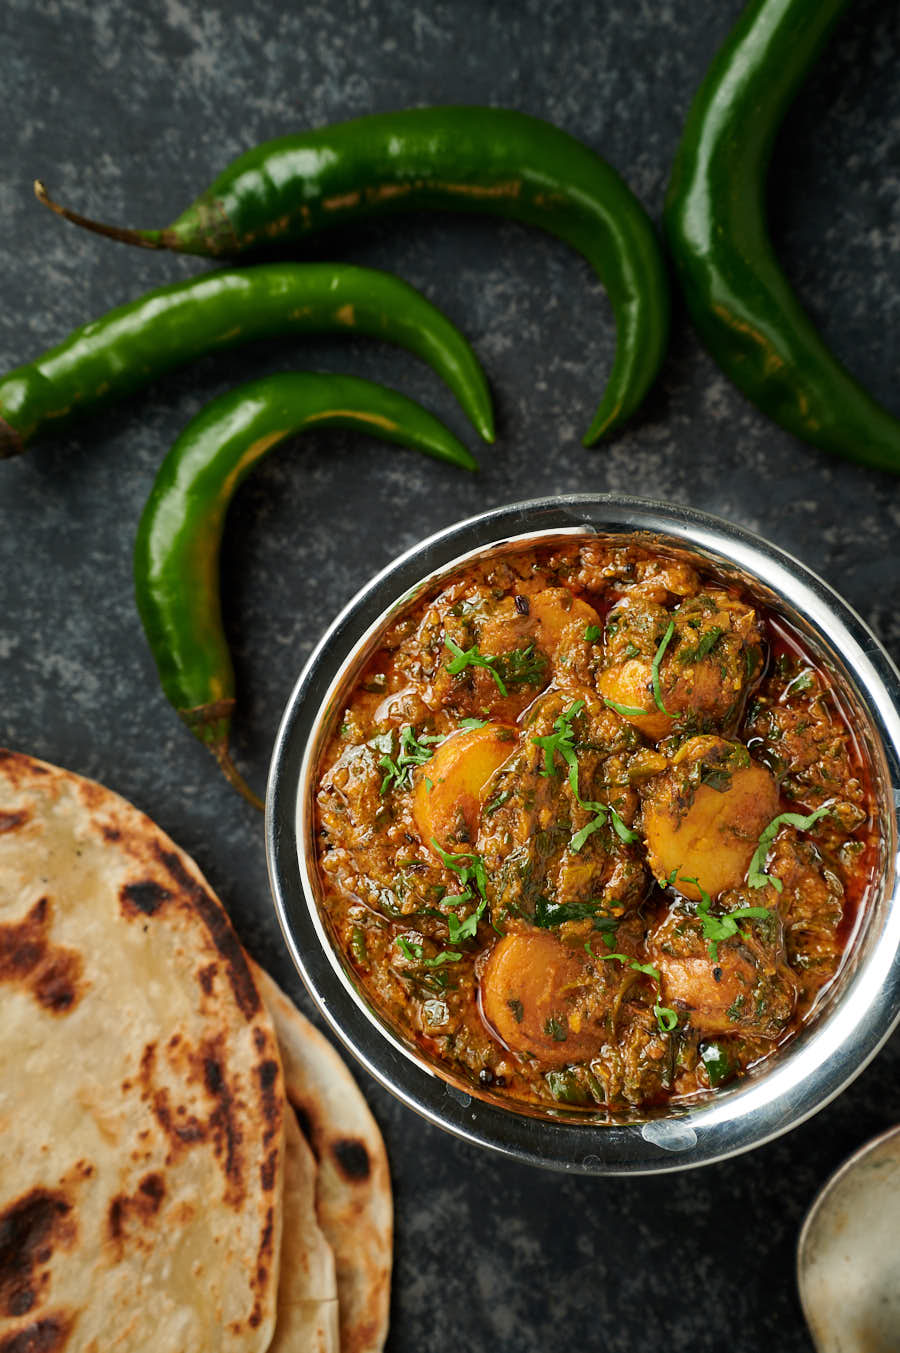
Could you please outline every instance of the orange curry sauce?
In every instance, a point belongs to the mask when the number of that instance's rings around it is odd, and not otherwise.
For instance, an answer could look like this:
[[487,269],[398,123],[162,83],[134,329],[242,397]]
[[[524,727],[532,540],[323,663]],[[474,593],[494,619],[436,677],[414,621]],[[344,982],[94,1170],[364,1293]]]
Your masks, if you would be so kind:
[[725,1085],[790,1037],[833,977],[856,924],[880,854],[871,776],[828,673],[818,667],[791,628],[696,559],[587,539],[494,556],[444,580],[392,625],[344,701],[317,770],[317,846],[322,898],[334,939],[372,1003],[393,1027],[454,1078],[512,1100],[628,1116]]

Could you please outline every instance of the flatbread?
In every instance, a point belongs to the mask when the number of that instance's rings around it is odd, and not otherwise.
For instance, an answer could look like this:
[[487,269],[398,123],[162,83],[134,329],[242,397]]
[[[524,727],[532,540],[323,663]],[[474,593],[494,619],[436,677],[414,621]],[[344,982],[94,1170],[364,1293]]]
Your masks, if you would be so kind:
[[285,1117],[285,1156],[282,1245],[275,1335],[267,1353],[339,1353],[339,1317],[334,1255],[316,1220],[315,1201],[317,1167],[311,1149],[302,1135],[295,1115],[289,1108]]
[[340,1314],[340,1353],[382,1353],[388,1330],[393,1236],[393,1208],[387,1157],[380,1131],[350,1071],[330,1043],[309,1022],[267,974],[253,964],[257,984],[275,1024],[284,1071],[287,1100],[296,1113],[318,1163],[316,1211],[322,1231],[334,1251]]
[[264,1353],[275,1325],[282,1210],[284,1087],[273,1027],[231,924],[197,867],[146,816],[96,783],[14,752],[0,755],[0,1352],[83,1353]]

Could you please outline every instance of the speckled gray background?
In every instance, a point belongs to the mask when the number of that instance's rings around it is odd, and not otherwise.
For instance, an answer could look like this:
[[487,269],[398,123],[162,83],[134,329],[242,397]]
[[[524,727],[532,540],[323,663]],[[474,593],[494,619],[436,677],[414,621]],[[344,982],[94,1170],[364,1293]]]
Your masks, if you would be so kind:
[[[677,134],[693,90],[740,7],[735,0],[569,4],[561,0],[411,4],[398,0],[342,0],[277,8],[260,0],[134,4],[123,0],[6,0],[0,8],[0,80],[4,106],[0,166],[0,362],[7,368],[29,359],[90,317],[203,264],[124,249],[68,228],[35,205],[29,185],[36,174],[72,205],[116,221],[162,225],[236,153],[266,137],[366,112],[422,103],[461,101],[505,104],[553,119],[613,161],[658,221]],[[678,309],[662,380],[639,419],[611,445],[587,453],[579,445],[609,368],[614,341],[607,303],[582,260],[540,233],[485,220],[397,218],[318,248],[401,273],[461,323],[488,369],[501,433],[478,479],[353,435],[327,434],[278,449],[240,492],[227,527],[222,589],[242,694],[235,741],[238,760],[259,787],[281,710],[306,654],[334,613],[377,567],[424,534],[484,507],[546,493],[615,489],[689,503],[758,530],[799,555],[837,587],[900,658],[900,481],[829,459],[778,431],[720,377]],[[362,1083],[391,1151],[398,1211],[391,1350],[670,1350],[797,1353],[810,1348],[794,1291],[796,1228],[818,1185],[850,1150],[900,1118],[900,1042],[895,1038],[849,1092],[800,1130],[749,1156],[695,1173],[621,1182],[561,1178],[478,1153],[417,1120],[368,1079]],[[297,367],[344,370],[387,382],[420,399],[474,444],[454,399],[431,372],[406,354],[361,340],[272,343],[198,363],[0,468],[0,739],[102,780],[146,809],[196,857],[227,905],[247,946],[311,1009],[286,959],[269,903],[260,820],[233,795],[163,701],[132,602],[130,560],[134,529],[157,466],[179,430],[204,402],[248,376]],[[773,233],[788,272],[829,339],[860,379],[900,414],[900,38],[897,3],[858,0],[791,114],[778,145],[771,183]]]

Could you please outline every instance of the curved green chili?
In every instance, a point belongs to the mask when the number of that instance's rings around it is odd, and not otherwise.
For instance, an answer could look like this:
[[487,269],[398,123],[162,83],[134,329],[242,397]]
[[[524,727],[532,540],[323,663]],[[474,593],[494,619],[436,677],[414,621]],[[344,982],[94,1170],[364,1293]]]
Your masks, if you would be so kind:
[[789,105],[849,0],[751,0],[716,57],[690,109],[672,175],[665,212],[667,236],[692,319],[719,366],[763,412],[792,433],[828,451],[883,469],[900,472],[900,422],[875,401],[836,359],[820,337],[779,266],[768,236],[765,209],[765,180],[775,135]]
[[605,394],[584,441],[590,444],[634,413],[658,372],[668,334],[668,284],[659,246],[647,214],[619,175],[595,153],[553,125],[508,109],[444,106],[380,114],[264,143],[236,159],[172,225],[162,230],[128,230],[102,226],[51,202],[42,186],[36,183],[39,198],[70,220],[126,242],[208,256],[230,256],[274,241],[301,238],[327,227],[377,215],[424,208],[491,213],[538,226],[570,244],[585,256],[608,291],[617,325],[617,353]]
[[349,427],[471,470],[478,464],[450,432],[419,405],[388,388],[348,376],[288,372],[249,382],[212,401],[187,426],[161,465],[140,522],[135,546],[134,573],[138,608],[166,696],[196,736],[210,748],[231,783],[258,804],[231,761],[227,742],[235,699],[233,667],[222,623],[219,583],[219,553],[227,508],[239,484],[269,449],[304,430],[326,426]]
[[361,333],[403,346],[430,364],[451,388],[485,441],[494,440],[491,404],[485,376],[473,352],[459,330],[414,288],[393,275],[365,268],[333,263],[285,263],[214,272],[156,289],[73,332],[63,343],[0,379],[0,457],[16,454],[40,431],[112,397],[126,395],[166,371],[210,351],[233,348],[251,340],[300,333],[332,332]]

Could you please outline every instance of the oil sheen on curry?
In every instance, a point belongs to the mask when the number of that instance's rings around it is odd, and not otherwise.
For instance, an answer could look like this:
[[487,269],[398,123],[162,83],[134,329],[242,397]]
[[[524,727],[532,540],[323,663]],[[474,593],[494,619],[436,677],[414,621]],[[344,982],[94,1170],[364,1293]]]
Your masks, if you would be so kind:
[[815,665],[789,628],[700,561],[587,537],[489,558],[449,576],[392,624],[341,706],[316,774],[318,864],[324,906],[334,938],[374,1007],[452,1079],[530,1106],[580,1106],[613,1119],[652,1111],[729,1083],[791,1036],[835,973],[872,877],[878,852],[870,778],[829,676]]

